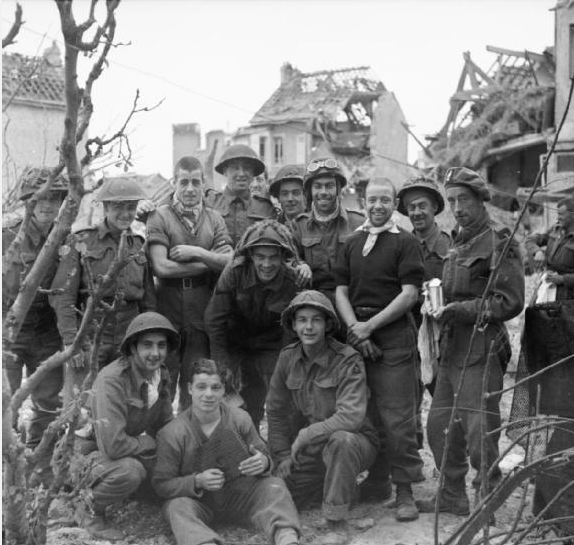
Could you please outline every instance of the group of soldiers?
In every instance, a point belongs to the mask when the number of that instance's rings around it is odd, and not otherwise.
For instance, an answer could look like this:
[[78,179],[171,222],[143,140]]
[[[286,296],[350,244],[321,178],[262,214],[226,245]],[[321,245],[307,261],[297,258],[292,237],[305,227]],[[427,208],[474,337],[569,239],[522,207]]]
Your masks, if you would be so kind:
[[[301,535],[297,510],[320,500],[329,532],[320,543],[346,543],[349,533],[349,510],[360,497],[390,498],[395,484],[397,521],[414,521],[420,512],[440,511],[466,516],[470,509],[465,480],[470,465],[479,472],[482,452],[491,466],[498,458],[498,433],[481,434],[480,410],[484,367],[489,363],[487,432],[500,428],[499,393],[511,350],[504,322],[518,315],[524,307],[524,273],[521,250],[507,228],[492,222],[484,205],[491,193],[479,174],[466,168],[450,168],[444,180],[444,192],[457,226],[452,235],[440,230],[434,217],[445,209],[444,196],[432,180],[422,177],[410,180],[397,191],[391,179],[373,178],[365,186],[364,213],[343,208],[340,191],[348,183],[343,170],[334,157],[314,158],[307,166],[291,165],[281,168],[268,189],[281,210],[267,197],[250,191],[254,177],[265,171],[265,165],[250,147],[236,144],[225,151],[215,169],[227,178],[223,192],[206,189],[202,165],[195,157],[184,157],[175,164],[170,201],[157,207],[150,204],[136,182],[120,178],[106,180],[97,197],[105,212],[101,223],[71,234],[59,251],[60,261],[48,270],[4,367],[13,392],[19,387],[24,365],[29,375],[46,357],[74,343],[83,307],[122,246],[131,258],[102,299],[116,310],[105,318],[99,332],[98,375],[88,402],[90,422],[77,433],[77,449],[94,461],[89,504],[77,507],[78,522],[96,538],[121,540],[123,534],[105,523],[105,507],[126,498],[150,478],[155,493],[165,500],[164,511],[179,545],[219,544],[221,540],[207,524],[220,513],[250,519],[276,545],[298,545]],[[423,315],[440,327],[440,354],[437,377],[428,387],[433,396],[426,435],[438,467],[448,446],[443,486],[432,499],[414,500],[412,483],[423,480],[420,417],[422,387],[417,338]],[[46,198],[38,200],[18,257],[3,277],[3,301],[5,309],[16,298],[20,282],[45,241],[67,191],[64,178],[57,179]],[[26,421],[25,444],[34,449],[60,407],[63,371],[56,368],[32,393],[32,416]],[[84,378],[91,347],[88,340],[65,367],[71,397]],[[445,302],[430,309],[421,296],[423,281],[441,278]],[[47,178],[46,170],[32,168],[22,180],[21,199],[28,199]],[[554,267],[556,284],[572,287],[573,262]],[[560,224],[570,245],[574,230],[574,201],[559,204],[571,221]],[[460,376],[464,372],[454,429],[445,436]],[[146,221],[146,240],[130,230],[134,219]],[[412,233],[397,226],[395,210],[411,219]],[[6,251],[19,226],[4,231],[3,244]],[[267,443],[259,435],[263,418],[267,418]],[[502,475],[496,467],[490,474],[493,487]],[[358,476],[368,471],[368,477],[359,486]],[[177,395],[177,418],[172,408]]]

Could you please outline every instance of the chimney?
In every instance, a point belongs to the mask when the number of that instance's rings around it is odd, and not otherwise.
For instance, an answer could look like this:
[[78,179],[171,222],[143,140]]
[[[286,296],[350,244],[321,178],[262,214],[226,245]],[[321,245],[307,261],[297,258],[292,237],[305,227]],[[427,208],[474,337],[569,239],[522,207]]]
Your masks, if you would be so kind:
[[292,77],[294,71],[293,67],[289,62],[285,62],[281,67],[280,71],[281,79],[281,85],[283,85],[287,84]]
[[62,65],[61,53],[60,49],[55,41],[53,41],[51,46],[45,49],[43,53],[43,56],[47,64],[52,67],[61,67]]

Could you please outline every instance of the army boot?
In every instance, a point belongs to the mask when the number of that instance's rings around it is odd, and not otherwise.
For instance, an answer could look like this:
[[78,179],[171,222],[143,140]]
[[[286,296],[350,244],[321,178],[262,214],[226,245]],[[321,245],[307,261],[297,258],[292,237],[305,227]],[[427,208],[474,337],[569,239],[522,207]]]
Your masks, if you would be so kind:
[[412,488],[410,483],[399,483],[396,487],[396,511],[395,516],[397,521],[412,521],[417,519],[419,515],[418,510],[413,497]]
[[120,530],[108,526],[105,521],[105,507],[94,504],[93,510],[89,509],[83,502],[76,508],[75,519],[77,523],[81,528],[85,529],[92,538],[100,540],[117,541],[125,539],[125,534]]

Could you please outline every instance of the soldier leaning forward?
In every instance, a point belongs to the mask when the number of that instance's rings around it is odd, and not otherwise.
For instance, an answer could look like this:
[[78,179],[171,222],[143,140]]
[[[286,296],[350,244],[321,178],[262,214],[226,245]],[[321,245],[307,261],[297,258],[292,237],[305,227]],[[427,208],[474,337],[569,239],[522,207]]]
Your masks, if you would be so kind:
[[[83,308],[90,294],[91,282],[96,282],[106,273],[117,254],[122,233],[126,232],[127,250],[131,257],[127,265],[122,269],[113,285],[103,296],[103,301],[111,305],[117,292],[121,292],[123,297],[117,311],[106,319],[98,355],[100,369],[119,356],[119,348],[127,328],[132,319],[142,311],[155,310],[155,297],[152,274],[143,249],[144,239],[132,232],[130,226],[134,219],[138,201],[146,196],[134,180],[115,178],[107,181],[100,190],[97,199],[104,202],[104,220],[99,224],[72,234],[60,250],[61,259],[52,286],[50,301],[56,312],[59,331],[66,346],[73,344],[78,330],[79,320],[77,309]],[[85,373],[87,368],[81,371],[69,369],[77,382]],[[97,309],[96,318],[102,319],[104,309]]]
[[291,334],[283,330],[280,321],[281,314],[298,290],[294,269],[287,260],[296,259],[296,251],[290,231],[275,220],[266,220],[247,229],[239,244],[234,259],[226,266],[219,279],[205,315],[205,324],[210,340],[212,359],[227,365],[235,372],[240,370],[244,386],[241,392],[246,404],[246,409],[254,422],[257,429],[264,413],[264,404],[269,382],[281,348],[291,340]]
[[[18,252],[12,252],[10,247],[20,228],[21,222],[3,230],[2,239],[4,256],[2,302],[4,316],[14,302],[22,285],[23,280],[38,256],[50,232],[63,200],[67,193],[67,181],[60,177],[55,180],[48,195],[36,202],[28,228]],[[23,368],[26,367],[28,376],[34,372],[40,363],[59,350],[62,343],[56,325],[54,311],[49,305],[47,293],[37,292],[24,320],[18,336],[9,348],[11,354],[4,358],[4,365],[11,392],[14,393],[21,385]],[[31,394],[32,406],[32,414],[26,425],[26,445],[32,448],[38,445],[42,437],[43,431],[54,418],[59,405],[59,394],[63,382],[62,368],[58,367],[47,374],[41,384],[36,387]],[[26,170],[21,178],[20,200],[24,201],[30,198],[46,181],[50,174],[50,169],[33,167]],[[49,288],[56,271],[56,263],[50,263],[39,286],[45,289]]]

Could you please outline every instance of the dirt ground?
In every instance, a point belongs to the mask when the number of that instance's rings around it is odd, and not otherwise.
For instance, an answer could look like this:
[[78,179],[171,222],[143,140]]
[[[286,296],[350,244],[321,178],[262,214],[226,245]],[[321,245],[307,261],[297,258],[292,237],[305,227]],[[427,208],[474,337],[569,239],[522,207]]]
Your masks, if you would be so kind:
[[[406,523],[395,521],[392,499],[384,503],[373,501],[359,503],[351,513],[352,538],[349,545],[433,545],[434,515],[421,513],[418,520]],[[171,532],[161,513],[161,504],[145,497],[126,501],[109,513],[110,522],[125,532],[127,539],[117,543],[121,545],[135,544],[142,545],[176,545]],[[48,541],[48,545],[96,545],[104,542],[90,539],[87,532],[75,526],[71,510],[56,500],[52,505]],[[267,545],[266,537],[252,528],[231,524],[223,524],[216,521],[214,525],[226,545]],[[425,438],[425,447],[421,452],[426,480],[413,486],[415,499],[432,497],[437,487],[438,477],[431,452]],[[310,545],[327,532],[323,524],[324,519],[318,507],[301,512],[302,533],[302,544]],[[491,529],[492,533],[511,527],[520,502],[521,489],[517,489],[496,514],[496,528]],[[522,316],[508,323],[514,353],[504,382],[509,385],[513,382],[522,324]],[[439,532],[441,540],[449,536],[463,522],[463,518],[444,513],[439,520]],[[524,454],[521,448],[517,447],[507,455],[500,466],[504,474],[510,472],[514,467],[522,462]],[[512,398],[510,393],[502,397],[501,408],[503,420],[508,420]],[[423,404],[423,424],[426,419],[431,400],[427,392]],[[530,517],[531,491],[524,512],[524,518]],[[500,442],[501,451],[510,443],[504,434]],[[473,490],[469,485],[467,490],[472,502]]]
[[[432,514],[421,514],[417,521],[405,523],[396,522],[391,499],[385,503],[372,501],[359,503],[353,510],[351,515],[352,537],[349,545],[432,545],[434,523]],[[127,501],[109,514],[111,523],[125,532],[128,537],[118,545],[136,544],[143,545],[175,545],[169,527],[162,516],[160,503],[139,498]],[[90,539],[87,533],[73,524],[71,511],[65,506],[56,502],[52,507],[48,545],[93,545],[103,542]],[[217,529],[226,545],[263,545],[267,543],[264,535],[251,528],[228,524],[215,524]],[[317,538],[326,533],[320,508],[313,508],[301,513],[303,536],[302,543],[309,545]],[[436,489],[438,479],[430,451],[427,444],[421,452],[425,466],[426,481],[413,485],[415,498],[429,498]],[[497,530],[510,526],[519,503],[520,491],[518,489],[497,514],[496,526]],[[451,534],[464,519],[444,513],[439,520],[440,537],[444,538]],[[507,472],[522,461],[523,451],[518,448],[506,457],[502,465],[503,474]],[[503,414],[508,415],[511,399],[507,397],[503,401]],[[426,397],[423,408],[425,417],[430,405],[430,398]],[[501,440],[501,449],[509,442],[504,436]],[[472,499],[472,490],[469,486],[468,494]],[[525,513],[530,513],[527,506]]]
[[[373,501],[359,503],[353,510],[351,516],[352,538],[349,545],[433,545],[434,519],[433,514],[421,514],[417,521],[405,523],[395,521],[392,499],[384,503]],[[110,522],[125,532],[128,537],[118,545],[136,544],[143,545],[175,545],[169,527],[162,516],[160,503],[143,498],[128,500],[109,514]],[[103,542],[90,539],[87,533],[74,525],[71,511],[65,506],[56,502],[52,506],[50,528],[48,534],[48,545],[91,545]],[[230,524],[215,523],[216,527],[226,545],[263,545],[267,543],[265,536],[251,528]],[[427,443],[421,453],[425,466],[424,470],[426,481],[413,485],[415,498],[426,498],[432,496],[437,487],[438,477],[430,450]],[[308,545],[327,532],[324,526],[320,508],[312,508],[301,513],[303,536],[302,543]],[[520,501],[520,490],[517,490],[499,511],[496,518],[496,530],[510,527]],[[441,538],[448,537],[464,519],[449,514],[440,516],[439,528]],[[502,469],[505,474],[522,461],[523,450],[517,447],[503,460]],[[502,402],[503,416],[507,417],[512,399],[508,395]],[[423,420],[426,416],[430,403],[430,397],[426,396],[423,406]],[[510,443],[504,436],[501,440],[501,449]],[[470,486],[468,492],[471,499],[473,491]],[[528,505],[524,511],[527,516],[530,511]]]

